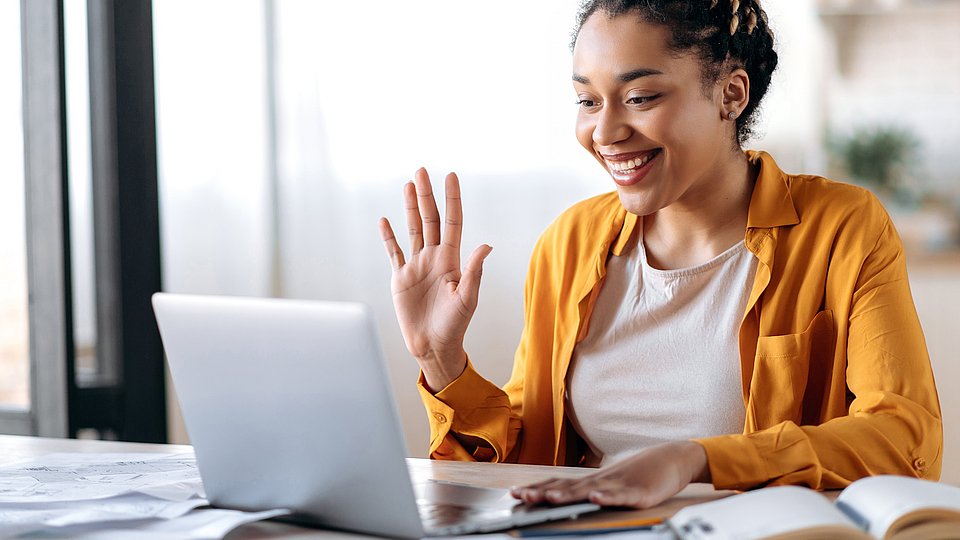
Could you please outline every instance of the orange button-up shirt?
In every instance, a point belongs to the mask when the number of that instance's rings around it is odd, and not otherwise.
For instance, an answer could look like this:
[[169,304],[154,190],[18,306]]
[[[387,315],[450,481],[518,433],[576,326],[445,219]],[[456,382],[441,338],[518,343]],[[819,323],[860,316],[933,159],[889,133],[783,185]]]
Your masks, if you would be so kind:
[[[819,489],[840,488],[863,476],[887,473],[939,479],[942,455],[941,412],[925,343],[910,291],[901,241],[881,204],[867,190],[818,177],[784,174],[766,152],[748,152],[749,160],[760,168],[749,207],[745,243],[759,262],[738,336],[746,421],[742,433],[695,440],[705,448],[713,483],[717,488],[746,489],[763,485],[800,484]],[[525,323],[510,380],[502,389],[478,375],[471,362],[457,379],[434,396],[420,382],[420,393],[428,413],[431,432],[430,454],[432,458],[565,465],[580,464],[585,446],[565,415],[565,379],[575,345],[588,334],[590,315],[604,279],[608,257],[620,256],[639,218],[623,209],[615,192],[584,200],[563,213],[542,235],[532,255],[525,293]]]

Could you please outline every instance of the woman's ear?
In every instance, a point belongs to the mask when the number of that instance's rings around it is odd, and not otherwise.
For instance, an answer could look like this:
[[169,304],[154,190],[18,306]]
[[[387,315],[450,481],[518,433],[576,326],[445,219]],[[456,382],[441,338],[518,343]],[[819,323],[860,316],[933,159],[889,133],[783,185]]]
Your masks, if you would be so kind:
[[727,120],[735,121],[747,106],[749,102],[749,88],[750,84],[749,77],[746,71],[741,68],[736,68],[720,82],[721,95],[722,95],[720,115]]

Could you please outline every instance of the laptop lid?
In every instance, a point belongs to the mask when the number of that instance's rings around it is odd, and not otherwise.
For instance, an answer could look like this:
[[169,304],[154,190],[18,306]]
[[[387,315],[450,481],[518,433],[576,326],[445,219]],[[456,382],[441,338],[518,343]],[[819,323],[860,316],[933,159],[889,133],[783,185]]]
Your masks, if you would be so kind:
[[405,446],[371,312],[363,304],[182,295],[160,293],[153,295],[153,303],[170,368],[207,495],[213,506],[250,510],[285,507],[319,525],[364,532],[418,539],[424,535],[405,461]]

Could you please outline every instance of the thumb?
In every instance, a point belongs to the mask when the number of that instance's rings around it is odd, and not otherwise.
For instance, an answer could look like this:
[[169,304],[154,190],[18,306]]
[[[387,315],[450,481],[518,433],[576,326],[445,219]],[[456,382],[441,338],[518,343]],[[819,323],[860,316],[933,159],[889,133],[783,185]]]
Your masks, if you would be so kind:
[[469,257],[463,269],[461,278],[458,285],[457,290],[464,304],[472,310],[476,308],[478,302],[479,290],[482,273],[482,266],[485,259],[493,250],[492,246],[486,244],[482,244],[475,249]]

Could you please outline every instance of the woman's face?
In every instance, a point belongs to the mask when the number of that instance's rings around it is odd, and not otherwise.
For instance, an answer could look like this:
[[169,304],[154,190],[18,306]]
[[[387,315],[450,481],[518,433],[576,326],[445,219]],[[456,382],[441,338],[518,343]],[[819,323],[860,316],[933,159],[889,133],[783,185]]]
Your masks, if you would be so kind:
[[694,54],[678,55],[668,50],[669,30],[665,27],[642,22],[636,14],[630,13],[612,18],[598,11],[585,22],[575,43],[573,58],[573,79],[579,102],[576,131],[579,142],[606,168],[616,184],[622,204],[632,214],[649,215],[676,203],[695,205],[708,200],[723,171],[722,163],[731,155],[735,127],[732,121],[726,120],[719,83],[704,92],[700,63]]

